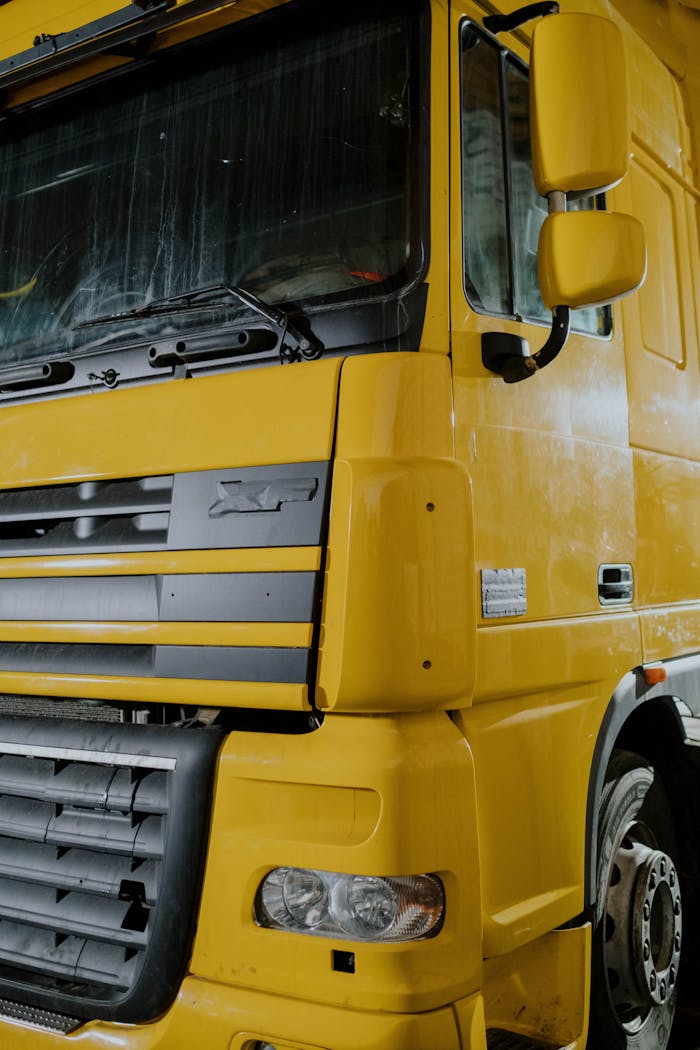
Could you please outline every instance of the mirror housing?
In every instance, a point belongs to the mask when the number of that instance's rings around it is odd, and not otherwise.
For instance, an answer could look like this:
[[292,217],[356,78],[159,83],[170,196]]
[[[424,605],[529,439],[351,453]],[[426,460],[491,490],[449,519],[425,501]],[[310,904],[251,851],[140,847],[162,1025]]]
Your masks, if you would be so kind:
[[619,299],[640,287],[646,274],[647,256],[643,227],[637,219],[625,214],[592,211],[554,213],[547,216],[540,233],[538,255],[538,275],[543,301],[549,310],[565,305],[573,309],[596,306]]
[[617,25],[603,17],[576,13],[551,15],[539,21],[533,32],[530,81],[530,109],[534,182],[541,197],[554,192],[589,195],[613,186],[623,178],[628,166],[629,140],[626,72],[623,41]]

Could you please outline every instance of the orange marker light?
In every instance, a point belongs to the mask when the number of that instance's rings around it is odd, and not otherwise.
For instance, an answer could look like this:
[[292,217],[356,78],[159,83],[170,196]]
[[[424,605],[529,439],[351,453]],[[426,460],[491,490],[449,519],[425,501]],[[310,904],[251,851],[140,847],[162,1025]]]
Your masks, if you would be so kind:
[[667,677],[666,669],[662,666],[651,666],[644,669],[645,680],[647,685],[652,686],[666,681]]

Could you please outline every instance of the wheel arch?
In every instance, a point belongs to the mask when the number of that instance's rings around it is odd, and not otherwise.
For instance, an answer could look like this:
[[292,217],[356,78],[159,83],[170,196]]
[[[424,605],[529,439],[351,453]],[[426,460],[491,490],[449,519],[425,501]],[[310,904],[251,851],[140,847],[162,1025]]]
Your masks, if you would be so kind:
[[[679,769],[690,765],[693,739],[693,728],[697,730],[700,745],[700,653],[652,665],[666,672],[665,680],[653,685],[648,685],[645,665],[633,669],[621,680],[606,709],[596,743],[590,773],[587,800],[586,831],[585,904],[589,910],[595,902],[597,878],[597,847],[600,804],[606,771],[613,751],[618,747],[641,754],[653,764],[664,766],[674,759],[679,762]],[[700,746],[696,753],[700,761]]]

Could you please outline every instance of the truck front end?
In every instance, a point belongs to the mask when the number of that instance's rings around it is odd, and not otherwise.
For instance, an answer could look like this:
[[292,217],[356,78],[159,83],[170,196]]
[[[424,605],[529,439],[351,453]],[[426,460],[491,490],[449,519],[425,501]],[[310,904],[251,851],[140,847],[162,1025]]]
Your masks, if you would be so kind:
[[[473,764],[469,747],[446,711],[468,703],[475,675],[470,500],[467,473],[454,456],[445,269],[428,269],[429,165],[438,157],[446,165],[446,82],[430,58],[441,49],[448,19],[443,4],[362,2],[330,11],[324,3],[183,2],[58,4],[48,17],[21,0],[0,8],[2,110],[0,138],[0,1043],[13,1050],[179,1050],[449,1050],[485,1048],[481,979],[480,889]],[[446,233],[446,206],[436,181],[432,202],[434,236]]]

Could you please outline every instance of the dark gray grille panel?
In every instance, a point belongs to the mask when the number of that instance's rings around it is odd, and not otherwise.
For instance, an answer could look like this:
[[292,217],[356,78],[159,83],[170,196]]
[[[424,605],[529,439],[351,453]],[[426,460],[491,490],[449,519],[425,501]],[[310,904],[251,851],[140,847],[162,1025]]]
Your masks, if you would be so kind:
[[102,553],[138,550],[175,550],[319,545],[328,477],[328,463],[306,463],[182,473],[174,475],[89,482],[0,491],[0,556],[76,553]]
[[63,674],[253,682],[260,681],[280,683],[302,684],[307,681],[309,651],[304,648],[278,647],[228,647],[168,645],[164,646],[73,643],[0,643],[0,670],[4,672]]
[[22,1000],[48,1011],[126,1021],[149,1021],[169,1005],[184,972],[198,890],[214,756],[221,737],[219,730],[44,722],[32,719],[0,718],[0,992],[11,1000]]
[[90,621],[293,622],[309,622],[313,619],[316,576],[314,572],[190,574],[151,576],[61,577],[0,579],[0,620]]

